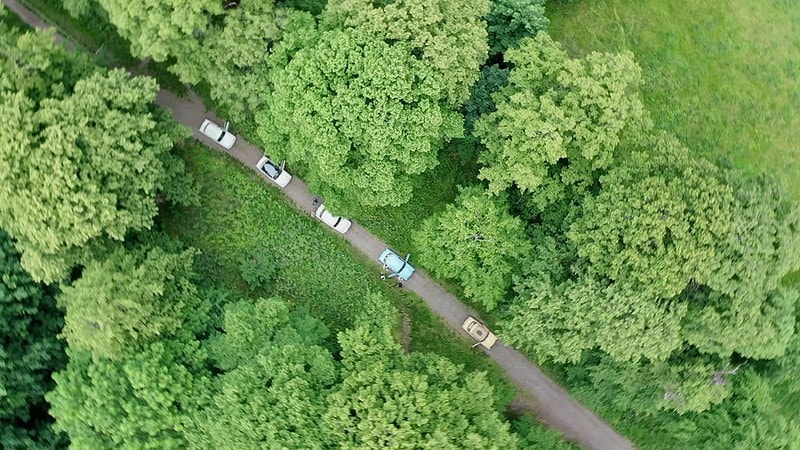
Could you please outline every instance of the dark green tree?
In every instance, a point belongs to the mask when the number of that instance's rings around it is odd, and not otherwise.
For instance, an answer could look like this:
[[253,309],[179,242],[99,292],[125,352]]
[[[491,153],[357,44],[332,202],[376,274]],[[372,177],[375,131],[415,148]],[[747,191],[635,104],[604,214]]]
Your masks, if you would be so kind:
[[544,0],[493,0],[490,12],[486,17],[489,47],[489,55],[493,56],[504,52],[508,49],[516,47],[522,38],[535,36],[539,31],[543,31],[549,26],[549,21],[545,16]]
[[465,134],[464,138],[455,138],[450,145],[455,148],[459,155],[462,163],[466,164],[475,162],[478,156],[485,148],[474,134],[474,125],[482,116],[496,111],[493,94],[508,83],[509,70],[494,65],[481,67],[481,76],[472,86],[469,99],[463,105],[460,110],[464,116]]
[[63,319],[55,304],[51,289],[33,281],[20,265],[20,256],[6,234],[0,231],[0,441],[5,449],[58,448],[64,444],[51,428],[52,421],[43,395],[53,386],[50,373],[62,367],[65,362],[63,345],[55,338],[63,323]]

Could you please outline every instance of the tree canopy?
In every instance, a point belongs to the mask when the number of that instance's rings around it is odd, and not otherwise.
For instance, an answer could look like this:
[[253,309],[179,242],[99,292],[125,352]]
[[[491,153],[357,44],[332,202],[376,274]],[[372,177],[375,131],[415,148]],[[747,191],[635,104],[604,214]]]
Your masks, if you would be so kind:
[[307,13],[276,5],[271,1],[246,2],[236,8],[227,11],[220,21],[214,21],[202,35],[197,37],[198,45],[190,51],[179,54],[170,70],[179,75],[182,81],[196,84],[202,82],[206,83],[215,102],[226,111],[232,120],[242,122],[263,109],[272,87],[270,76],[271,71],[284,67],[298,49],[313,44],[317,36],[315,19]]
[[197,448],[239,449],[246,448],[263,448],[267,441],[272,448],[296,448],[321,449],[330,444],[320,431],[319,420],[327,407],[326,396],[329,387],[338,381],[338,370],[330,353],[322,344],[328,330],[322,323],[303,313],[290,311],[286,302],[278,299],[260,299],[253,303],[242,299],[225,307],[224,333],[214,338],[209,345],[209,355],[221,373],[214,380],[214,392],[210,406],[201,412],[197,420],[200,432],[190,438]]
[[306,178],[312,188],[324,195],[328,201],[342,205],[400,205],[410,200],[414,177],[436,165],[438,151],[445,141],[463,134],[462,119],[455,109],[468,98],[470,85],[477,79],[477,69],[486,57],[485,31],[479,23],[487,6],[485,2],[423,1],[396,1],[383,7],[375,7],[370,1],[330,2],[323,14],[319,42],[297,52],[285,68],[271,72],[274,92],[267,101],[267,110],[258,117],[261,138],[268,143],[269,151],[307,168]]
[[489,192],[498,193],[513,185],[530,196],[540,210],[566,198],[569,189],[582,193],[594,185],[600,172],[611,166],[617,146],[628,134],[633,135],[646,125],[645,111],[636,91],[641,81],[641,71],[630,53],[608,54],[594,52],[581,59],[570,59],[564,50],[545,33],[541,32],[535,38],[522,39],[519,48],[506,51],[505,60],[512,65],[508,84],[495,95],[496,111],[485,116],[476,123],[475,131],[486,147],[479,160],[483,165],[479,177],[489,181]]
[[204,0],[187,2],[180,0],[145,0],[133,2],[125,0],[97,0],[107,13],[109,20],[116,28],[119,33],[131,43],[131,53],[140,58],[151,57],[157,61],[164,61],[170,56],[175,56],[193,51],[192,47],[197,45],[193,35],[205,32],[213,15],[222,12],[222,2],[215,0]]
[[544,31],[549,24],[549,19],[545,15],[544,0],[493,0],[490,13],[486,16],[490,57],[504,52],[508,49],[516,47],[523,38],[535,36],[540,31]]
[[490,197],[482,187],[477,186],[463,189],[454,204],[448,205],[443,213],[429,217],[413,235],[420,251],[418,260],[436,275],[459,280],[465,294],[484,305],[488,309],[493,309],[502,301],[511,284],[511,276],[522,260],[530,255],[530,244],[525,232],[523,222],[509,213],[509,205],[504,197]]
[[632,152],[600,178],[598,193],[588,195],[566,215],[566,242],[541,237],[560,229],[533,224],[537,259],[515,283],[517,296],[508,309],[501,330],[507,341],[542,359],[573,363],[585,362],[588,352],[602,350],[603,360],[593,369],[595,385],[618,393],[619,406],[626,404],[644,415],[667,409],[683,413],[706,410],[731,395],[729,385],[717,375],[745,359],[773,359],[785,354],[795,332],[798,290],[780,281],[800,264],[798,242],[800,208],[786,200],[781,188],[764,177],[753,178],[693,156],[673,138],[661,136]]
[[190,315],[204,315],[204,303],[191,281],[194,250],[173,253],[158,247],[146,247],[129,250],[121,247],[111,252],[103,259],[88,263],[79,279],[70,286],[65,286],[57,301],[66,311],[63,334],[71,348],[77,351],[88,351],[96,357],[119,358],[124,350],[174,334],[189,321]]
[[46,412],[47,408],[43,395],[53,386],[50,374],[64,365],[63,347],[56,337],[64,320],[55,305],[52,290],[33,281],[20,265],[19,254],[6,234],[0,231],[0,441],[6,449],[45,448],[57,448],[63,443],[50,428],[52,420]]
[[339,335],[343,369],[342,383],[329,398],[329,407],[323,419],[324,426],[341,448],[349,449],[362,448],[456,448],[471,449],[494,448],[516,448],[517,439],[495,409],[493,389],[486,379],[484,373],[462,373],[460,368],[439,355],[415,353],[406,355],[387,330],[375,331],[361,326]]
[[162,340],[134,349],[127,349],[119,359],[94,358],[90,353],[68,348],[69,362],[67,368],[52,376],[58,385],[46,397],[51,406],[50,412],[56,419],[55,428],[69,435],[72,447],[92,449],[97,448],[146,449],[188,448],[187,436],[196,432],[190,419],[208,401],[209,375],[205,369],[203,353],[196,342]]
[[[186,131],[176,126],[164,113],[153,106],[156,89],[155,81],[148,78],[131,78],[121,70],[88,74],[81,69],[62,70],[35,59],[29,71],[11,71],[14,76],[4,77],[9,83],[0,93],[0,110],[8,123],[0,132],[0,200],[5,206],[0,212],[0,224],[16,241],[23,254],[23,265],[36,280],[53,281],[63,278],[71,267],[80,260],[85,249],[109,240],[122,240],[128,231],[148,229],[157,211],[156,196],[165,193],[172,201],[189,202],[194,200],[190,182],[180,161],[169,153],[175,141],[186,135]],[[49,53],[61,54],[41,39],[24,36],[17,41],[18,48],[40,47],[45,59]],[[70,75],[84,75],[79,80],[65,78]]]

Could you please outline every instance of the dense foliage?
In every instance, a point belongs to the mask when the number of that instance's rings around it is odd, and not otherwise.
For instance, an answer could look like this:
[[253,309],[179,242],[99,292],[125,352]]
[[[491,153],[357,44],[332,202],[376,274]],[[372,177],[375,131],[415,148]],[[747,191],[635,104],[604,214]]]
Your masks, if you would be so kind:
[[[496,315],[502,338],[560,374],[574,392],[615,424],[637,421],[666,436],[675,448],[790,448],[800,440],[800,425],[792,407],[800,403],[795,371],[800,359],[797,270],[800,266],[800,209],[770,177],[745,174],[692,153],[693,143],[653,129],[638,94],[643,74],[630,53],[591,53],[575,58],[543,31],[548,25],[541,0],[248,1],[226,10],[220,2],[70,0],[64,5],[78,15],[96,7],[131,44],[132,54],[166,62],[182,80],[199,86],[236,121],[249,124],[274,157],[287,159],[336,210],[400,206],[416,198],[420,175],[437,166],[449,141],[466,174],[477,159],[479,178],[425,220],[412,233],[421,264],[436,276],[456,280],[467,297]],[[405,352],[391,332],[398,314],[380,293],[366,288],[342,293],[303,218],[273,218],[275,205],[263,204],[255,212],[271,220],[259,231],[238,212],[248,204],[208,195],[207,202],[230,202],[224,236],[255,235],[230,261],[219,261],[149,230],[164,199],[186,204],[197,200],[182,165],[169,151],[186,134],[153,105],[156,82],[94,67],[87,58],[68,53],[46,33],[13,34],[0,25],[0,111],[8,122],[0,131],[0,228],[0,327],[0,439],[5,448],[58,447],[67,436],[75,448],[343,448],[552,448],[563,444],[524,418],[509,425],[490,379],[433,353]],[[226,288],[194,276],[196,257],[210,274],[234,268]],[[68,343],[66,366],[59,336]],[[297,305],[311,307],[325,323]],[[175,208],[173,221],[188,211]]]
[[[4,168],[0,173],[0,224],[16,241],[23,254],[23,265],[37,280],[54,281],[66,277],[71,267],[86,258],[85,253],[109,240],[121,241],[128,231],[148,229],[157,212],[156,197],[164,193],[174,201],[192,201],[192,196],[181,163],[168,153],[176,139],[185,136],[185,131],[172,123],[152,104],[157,87],[153,79],[131,78],[123,71],[93,71],[84,59],[67,57],[65,49],[53,43],[52,36],[46,33],[27,34],[18,37],[4,36],[0,65],[17,67],[4,73],[0,96],[0,109],[8,124],[0,130],[0,158]],[[23,54],[27,65],[17,65]]]
[[564,202],[572,191],[583,192],[594,185],[598,172],[611,166],[614,160],[614,152],[626,133],[639,131],[646,123],[646,114],[635,90],[641,82],[641,71],[630,54],[609,54],[593,53],[581,59],[573,59],[545,33],[538,33],[536,37],[523,39],[518,48],[507,51],[504,56],[512,66],[508,84],[496,96],[496,111],[484,116],[476,125],[476,132],[488,150],[479,157],[484,166],[480,172],[480,178],[488,180],[490,193],[499,193],[512,185],[529,195],[540,210],[559,202]]
[[458,448],[479,450],[485,448],[516,448],[517,440],[494,407],[493,389],[482,373],[464,374],[459,367],[439,356],[431,354],[405,354],[386,329],[379,331],[359,327],[340,334],[343,377],[342,382],[329,398],[329,408],[323,418],[324,425],[341,448]]
[[488,195],[481,187],[470,187],[462,190],[454,205],[449,205],[442,214],[428,218],[415,234],[418,247],[424,249],[419,255],[419,261],[433,271],[436,275],[459,280],[466,296],[470,297],[481,303],[488,309],[493,309],[503,300],[510,286],[513,270],[530,254],[530,244],[525,234],[523,222],[509,213],[509,205],[504,197]]
[[6,234],[0,231],[0,441],[5,449],[56,448],[61,445],[60,439],[51,429],[52,418],[48,415],[44,395],[53,385],[49,374],[64,364],[63,345],[55,338],[63,323],[62,315],[56,308],[52,289],[34,282],[20,265],[20,256]]
[[468,97],[470,87],[477,77],[477,69],[486,57],[486,32],[479,22],[488,5],[484,2],[411,0],[394,2],[381,8],[366,0],[329,2],[321,21],[321,34],[317,43],[300,50],[284,69],[272,73],[275,92],[268,100],[268,107],[259,118],[261,138],[279,155],[307,166],[306,179],[311,187],[326,197],[329,203],[341,205],[400,205],[411,200],[414,177],[437,165],[437,153],[445,142],[463,134],[462,117],[456,110]]

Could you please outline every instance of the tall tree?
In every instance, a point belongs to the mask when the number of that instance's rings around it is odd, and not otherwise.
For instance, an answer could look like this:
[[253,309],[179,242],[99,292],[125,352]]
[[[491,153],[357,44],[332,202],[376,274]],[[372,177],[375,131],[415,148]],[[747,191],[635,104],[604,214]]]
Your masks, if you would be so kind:
[[196,448],[230,449],[281,448],[323,449],[330,444],[320,429],[319,420],[326,408],[325,397],[330,386],[338,381],[338,372],[332,355],[322,345],[328,331],[322,323],[303,313],[290,311],[286,303],[279,299],[261,300],[255,302],[239,301],[225,307],[225,332],[212,340],[209,345],[209,353],[216,366],[223,373],[214,379],[215,389],[210,406],[199,413],[197,422],[201,432],[190,437]]
[[299,51],[284,69],[272,72],[275,93],[268,100],[268,110],[258,117],[261,137],[278,156],[284,156],[292,163],[308,165],[307,179],[312,188],[324,194],[330,202],[342,205],[400,205],[411,199],[413,177],[437,165],[437,153],[444,142],[462,134],[461,117],[455,110],[469,96],[469,88],[478,76],[477,69],[486,57],[485,31],[479,21],[488,6],[485,2],[433,1],[400,1],[376,7],[371,1],[330,1],[323,16],[321,28],[324,32],[316,45]]
[[140,58],[151,57],[157,61],[164,61],[169,57],[196,51],[197,42],[194,38],[196,33],[204,34],[214,14],[222,13],[222,2],[215,0],[204,0],[187,2],[180,0],[144,0],[133,2],[125,0],[97,0],[107,13],[110,21],[117,29],[119,34],[130,41],[132,54]]
[[465,2],[457,0],[400,0],[389,2],[376,2],[369,0],[330,0],[321,18],[321,30],[355,28],[387,43],[404,42],[416,59],[423,62],[427,70],[418,74],[419,78],[427,78],[425,86],[436,91],[446,106],[453,108],[460,106],[469,96],[469,89],[479,76],[477,69],[486,60],[487,49],[485,24],[482,19],[489,10],[489,2],[485,0]]
[[470,449],[493,448],[516,448],[517,440],[496,410],[493,390],[483,373],[461,375],[461,368],[438,355],[428,354],[404,354],[387,329],[380,331],[360,327],[340,334],[339,339],[342,348],[343,382],[328,399],[329,408],[323,418],[323,424],[341,448],[459,448]]
[[530,245],[525,234],[523,222],[509,213],[509,207],[504,197],[490,197],[480,185],[463,189],[454,204],[448,205],[443,213],[428,218],[414,234],[415,242],[420,249],[419,260],[436,275],[459,280],[465,294],[484,305],[488,309],[493,309],[503,300],[511,284],[512,273],[522,260],[529,255]]
[[510,343],[544,360],[576,363],[582,360],[585,351],[598,347],[621,361],[638,361],[643,358],[658,361],[665,360],[682,345],[681,321],[686,315],[687,305],[674,305],[667,301],[659,302],[643,292],[624,285],[613,285],[597,274],[587,273],[560,283],[548,277],[532,273],[519,280],[515,287],[518,294],[501,325],[502,336]]
[[182,81],[195,84],[201,82],[207,83],[212,97],[228,114],[233,121],[244,121],[262,109],[272,87],[269,75],[271,71],[285,66],[296,51],[303,47],[313,45],[317,36],[315,19],[310,14],[275,5],[273,1],[244,1],[239,7],[227,11],[218,24],[214,24],[198,38],[199,44],[193,51],[180,54],[176,62],[170,69],[181,77]]
[[37,280],[52,281],[63,278],[74,264],[81,260],[85,247],[92,247],[109,240],[122,240],[128,231],[148,229],[157,212],[156,197],[164,192],[172,201],[193,202],[195,197],[181,161],[169,153],[176,139],[186,136],[186,130],[176,126],[166,114],[153,106],[156,89],[155,81],[148,78],[131,78],[123,71],[115,70],[108,73],[97,73],[76,82],[69,93],[63,87],[53,94],[64,96],[39,99],[31,98],[23,92],[4,92],[0,98],[0,110],[8,123],[0,132],[0,160],[7,169],[0,171],[0,200],[5,206],[0,212],[0,223],[16,241],[23,254],[23,265]]
[[0,27],[0,71],[3,75],[0,79],[0,99],[4,99],[11,95],[19,93],[35,102],[52,97],[59,98],[68,92],[72,91],[77,81],[88,76],[95,70],[90,59],[81,53],[69,51],[53,39],[54,30],[47,30],[18,34]]
[[50,374],[61,367],[65,362],[63,346],[56,337],[64,320],[56,307],[51,290],[33,281],[20,265],[19,254],[6,234],[0,231],[0,441],[5,449],[48,448],[57,448],[64,444],[51,428],[52,418],[48,415],[44,395],[53,385]]
[[63,335],[67,340],[70,347],[77,351],[89,351],[95,357],[120,358],[124,350],[174,334],[187,323],[191,315],[203,315],[207,307],[190,280],[194,254],[194,250],[172,253],[157,247],[145,247],[131,250],[119,248],[111,252],[103,260],[88,262],[81,277],[71,286],[65,286],[57,301],[66,311]]
[[497,110],[477,122],[475,131],[487,148],[479,160],[484,166],[480,172],[480,178],[488,180],[491,193],[498,193],[513,185],[530,195],[540,210],[566,198],[568,189],[582,192],[594,185],[600,172],[611,166],[618,143],[629,135],[633,137],[647,122],[642,104],[636,91],[641,82],[641,71],[630,53],[613,54],[593,53],[582,59],[570,59],[564,50],[543,31],[534,37],[523,39],[519,48],[506,51],[505,58],[512,66],[508,85],[496,94]]
[[674,139],[664,137],[654,142],[650,151],[632,154],[623,163],[601,179],[602,189],[598,195],[586,197],[581,214],[571,226],[567,236],[576,244],[579,256],[588,260],[594,269],[615,281],[631,283],[655,297],[668,298],[678,295],[693,281],[702,285],[714,285],[713,278],[723,264],[725,255],[721,247],[732,231],[735,203],[734,190],[724,182],[722,171],[707,161],[693,157]]
[[187,436],[198,432],[191,421],[195,413],[208,402],[210,393],[209,376],[205,368],[205,357],[196,341],[181,341],[161,340],[136,349],[127,349],[119,360],[92,357],[89,353],[70,348],[68,352],[70,360],[66,368],[53,376],[57,386],[46,397],[52,406],[51,413],[56,419],[55,428],[69,435],[72,447],[82,449],[116,448],[129,449],[145,449],[188,448]]
[[772,358],[782,355],[793,332],[797,291],[779,285],[781,278],[800,265],[800,249],[797,244],[800,233],[800,209],[786,200],[778,187],[764,179],[749,181],[734,171],[723,172],[706,161],[694,158],[673,139],[660,139],[650,152],[631,155],[623,164],[602,178],[602,192],[584,202],[582,215],[573,223],[568,235],[575,244],[579,255],[590,263],[593,269],[618,283],[629,284],[657,301],[686,304],[689,309],[682,326],[684,338],[705,353],[714,353],[724,358],[735,352],[750,358]]

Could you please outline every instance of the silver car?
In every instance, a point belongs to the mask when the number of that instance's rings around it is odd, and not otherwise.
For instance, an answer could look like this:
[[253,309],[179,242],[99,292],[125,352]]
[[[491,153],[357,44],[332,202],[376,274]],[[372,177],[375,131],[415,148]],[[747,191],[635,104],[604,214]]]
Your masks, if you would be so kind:
[[209,119],[205,119],[199,129],[201,133],[213,140],[219,145],[228,150],[231,149],[236,141],[237,137],[228,131],[228,123],[226,122],[224,129]]
[[345,234],[350,228],[352,224],[350,220],[339,216],[335,216],[328,211],[323,205],[320,205],[315,212],[315,216],[321,221],[340,233]]
[[266,156],[264,156],[257,162],[256,167],[262,174],[282,188],[285,188],[291,180],[292,176],[284,170],[284,164],[278,165],[276,164]]

